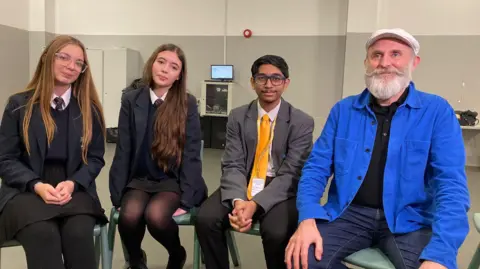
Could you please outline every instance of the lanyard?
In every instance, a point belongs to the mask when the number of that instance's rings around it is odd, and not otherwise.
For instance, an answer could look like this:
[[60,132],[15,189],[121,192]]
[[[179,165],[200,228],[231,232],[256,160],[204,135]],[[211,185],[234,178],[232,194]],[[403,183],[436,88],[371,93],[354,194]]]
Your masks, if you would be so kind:
[[[276,117],[270,127],[269,137],[267,145],[261,151],[258,157],[257,163],[259,161],[270,148],[274,137],[274,130],[276,123]],[[260,141],[260,124],[261,118],[260,116],[257,120],[257,141]],[[257,164],[256,169],[256,174],[258,178],[259,176],[259,168]]]

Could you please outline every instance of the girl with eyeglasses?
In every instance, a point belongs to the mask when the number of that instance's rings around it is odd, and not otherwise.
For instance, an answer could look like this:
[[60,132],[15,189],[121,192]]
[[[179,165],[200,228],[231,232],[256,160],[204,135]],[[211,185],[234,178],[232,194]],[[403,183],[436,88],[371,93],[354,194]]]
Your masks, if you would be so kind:
[[95,180],[104,165],[104,149],[105,127],[102,109],[88,64],[85,46],[78,40],[69,36],[57,36],[45,49],[41,55],[34,75],[24,91],[11,96],[5,108],[0,127],[0,178],[2,179],[0,191],[0,243],[15,239],[22,245],[25,251],[28,269],[58,269],[73,268],[92,269],[96,268],[93,233],[95,223],[105,224],[107,220],[97,194]]

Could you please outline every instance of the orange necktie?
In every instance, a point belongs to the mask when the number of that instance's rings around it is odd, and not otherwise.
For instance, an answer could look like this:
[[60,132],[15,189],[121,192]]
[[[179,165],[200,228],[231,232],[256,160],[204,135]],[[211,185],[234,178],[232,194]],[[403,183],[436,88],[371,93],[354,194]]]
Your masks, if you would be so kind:
[[270,130],[271,126],[270,121],[268,114],[266,114],[261,118],[260,127],[258,131],[259,135],[256,150],[254,164],[252,171],[251,176],[248,187],[247,194],[248,199],[251,200],[253,196],[252,195],[252,184],[255,178],[259,179],[263,179],[265,181],[268,168],[269,152],[269,148]]

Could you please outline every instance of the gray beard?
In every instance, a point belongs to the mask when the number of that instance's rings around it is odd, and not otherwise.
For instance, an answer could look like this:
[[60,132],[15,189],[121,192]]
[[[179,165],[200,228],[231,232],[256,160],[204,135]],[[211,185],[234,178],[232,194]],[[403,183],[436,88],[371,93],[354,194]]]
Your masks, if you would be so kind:
[[411,80],[410,68],[404,73],[407,73],[402,75],[396,74],[394,79],[387,80],[382,78],[381,75],[373,74],[371,75],[366,73],[364,77],[367,88],[372,95],[379,100],[387,100],[391,98],[406,88],[409,84]]

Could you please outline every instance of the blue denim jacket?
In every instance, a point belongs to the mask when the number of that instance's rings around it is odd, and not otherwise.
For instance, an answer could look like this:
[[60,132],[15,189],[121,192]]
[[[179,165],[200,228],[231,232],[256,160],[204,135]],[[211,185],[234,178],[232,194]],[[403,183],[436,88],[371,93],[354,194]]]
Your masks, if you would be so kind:
[[[432,238],[422,253],[420,259],[429,260],[440,263],[450,269],[457,268],[456,259],[457,253],[469,230],[467,211],[471,205],[467,184],[465,168],[466,158],[461,129],[451,106],[441,97],[416,90],[413,82],[410,82],[407,99],[397,110],[392,120],[384,178],[383,201],[385,214],[388,226],[392,233],[408,233],[426,226],[432,228]],[[346,209],[354,198],[367,172],[372,152],[365,149],[372,149],[375,141],[377,124],[375,116],[369,106],[369,91],[365,90],[359,95],[348,97],[338,102],[332,109],[320,137],[315,143],[309,157],[304,166],[298,189],[297,202],[300,222],[306,219],[321,219],[333,221]],[[320,201],[328,180],[333,173],[333,177],[329,191],[327,204],[321,206]]]

